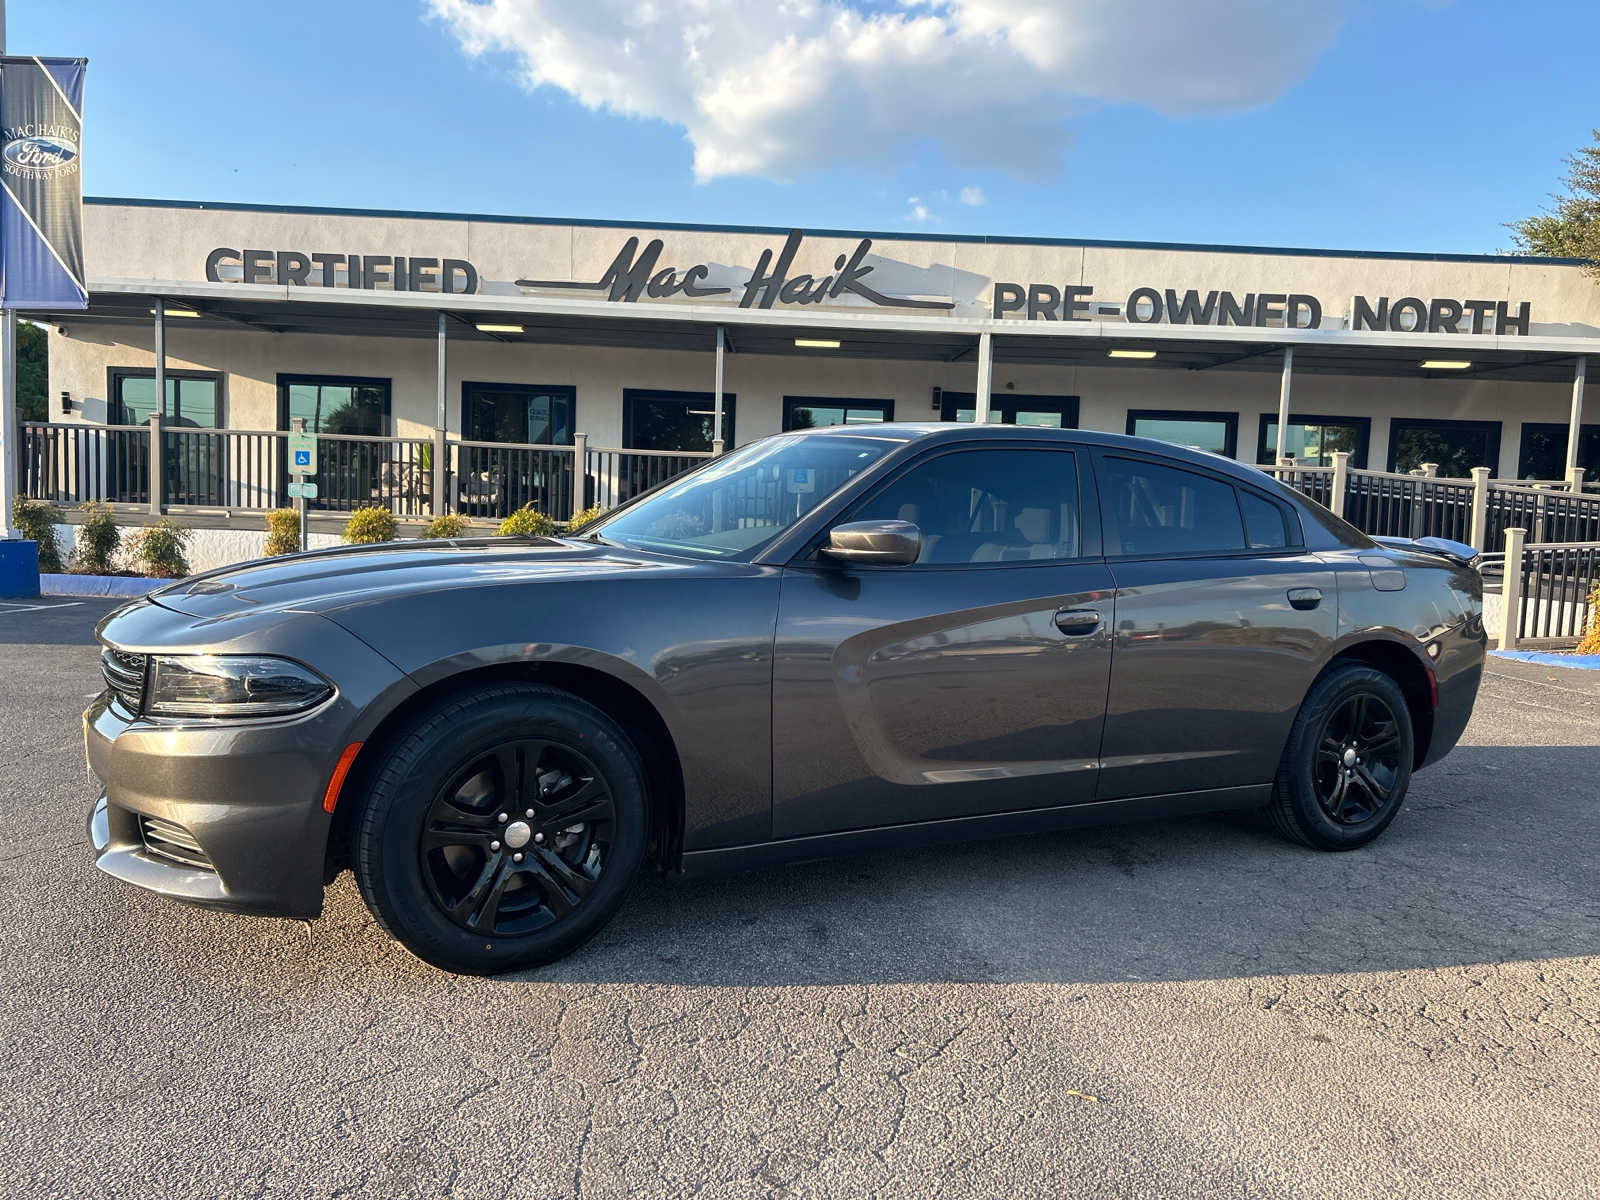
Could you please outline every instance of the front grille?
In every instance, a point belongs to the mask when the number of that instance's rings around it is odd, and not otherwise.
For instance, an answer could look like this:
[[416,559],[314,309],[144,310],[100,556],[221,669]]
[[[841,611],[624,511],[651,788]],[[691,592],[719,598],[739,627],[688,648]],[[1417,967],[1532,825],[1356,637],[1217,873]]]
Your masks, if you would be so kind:
[[140,715],[142,707],[146,669],[146,655],[131,653],[107,646],[102,649],[101,656],[102,672],[106,683],[122,708],[132,715]]
[[211,861],[192,834],[179,823],[140,814],[138,819],[141,834],[145,847],[150,853],[190,866],[214,871]]

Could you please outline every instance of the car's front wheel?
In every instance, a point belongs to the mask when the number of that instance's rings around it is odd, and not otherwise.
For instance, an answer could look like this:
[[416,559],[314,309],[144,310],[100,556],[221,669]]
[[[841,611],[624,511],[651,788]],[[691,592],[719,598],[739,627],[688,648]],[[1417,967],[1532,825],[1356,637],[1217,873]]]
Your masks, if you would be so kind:
[[566,955],[589,938],[616,913],[644,857],[647,835],[646,780],[638,755],[624,733],[603,712],[566,692],[533,684],[506,684],[451,697],[418,715],[393,740],[372,778],[354,836],[353,867],[363,897],[381,925],[419,957],[446,970],[485,975],[537,965]]
[[1278,772],[1268,810],[1281,833],[1306,845],[1325,850],[1349,850],[1371,842],[1393,821],[1403,802],[1410,782],[1414,747],[1412,722],[1403,692],[1388,674],[1357,662],[1335,666],[1313,684],[1295,721]]

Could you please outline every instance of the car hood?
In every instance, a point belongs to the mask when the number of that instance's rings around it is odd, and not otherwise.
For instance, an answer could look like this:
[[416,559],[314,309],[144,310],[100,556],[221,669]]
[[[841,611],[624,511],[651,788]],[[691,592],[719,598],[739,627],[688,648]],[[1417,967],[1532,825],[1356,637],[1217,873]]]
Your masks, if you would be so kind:
[[250,562],[191,577],[153,592],[149,598],[161,606],[197,618],[216,619],[246,613],[301,611],[328,613],[402,593],[525,584],[615,573],[681,573],[717,566],[632,550],[612,544],[553,538],[494,538],[399,542],[333,548]]

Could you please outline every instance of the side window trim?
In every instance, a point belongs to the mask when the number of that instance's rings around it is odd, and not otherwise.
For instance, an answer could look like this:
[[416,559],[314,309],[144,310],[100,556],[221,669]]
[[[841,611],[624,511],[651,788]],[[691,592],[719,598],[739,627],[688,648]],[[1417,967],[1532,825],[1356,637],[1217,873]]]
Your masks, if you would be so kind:
[[[1107,448],[1096,447],[1090,456],[1096,476],[1096,491],[1100,489],[1105,460],[1112,459],[1131,460],[1190,473],[1233,488],[1245,548],[1238,550],[1204,550],[1151,553],[1120,553],[1120,542],[1115,553],[1108,544],[1102,544],[1106,561],[1149,561],[1175,559],[1233,558],[1294,555],[1304,551],[1303,528],[1297,518],[1290,525],[1284,502],[1224,474],[1196,465],[1139,450],[1124,450],[1119,447]],[[1281,548],[1249,548],[1248,530],[1239,496],[1243,489],[1276,506],[1285,522],[1286,546]],[[1112,524],[1101,515],[1102,526]]]
[[1104,561],[1097,490],[1094,485],[1089,448],[1080,443],[1067,441],[985,441],[981,443],[962,443],[936,446],[916,455],[859,495],[849,500],[836,514],[828,518],[789,561],[790,566],[824,566],[819,549],[834,526],[851,521],[862,508],[907,475],[935,459],[949,455],[996,450],[1042,451],[1073,456],[1077,490],[1080,554],[1073,558],[956,563],[919,563],[906,566],[877,566],[859,563],[851,564],[850,571],[919,571],[988,570],[997,568],[1046,567]]

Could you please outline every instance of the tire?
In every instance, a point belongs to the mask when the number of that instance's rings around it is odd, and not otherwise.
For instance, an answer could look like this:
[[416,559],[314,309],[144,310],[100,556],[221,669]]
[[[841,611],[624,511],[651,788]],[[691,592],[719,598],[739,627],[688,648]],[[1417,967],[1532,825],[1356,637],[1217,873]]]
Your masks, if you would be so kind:
[[621,729],[599,709],[559,689],[529,684],[504,684],[450,697],[415,717],[395,737],[376,767],[354,830],[353,869],[364,900],[380,925],[419,958],[445,970],[468,974],[491,974],[531,967],[562,958],[592,937],[619,909],[644,859],[649,827],[645,775],[638,753]]
[[1311,685],[1294,723],[1276,777],[1268,811],[1278,831],[1290,839],[1319,850],[1340,851],[1362,847],[1380,835],[1394,819],[1404,801],[1412,773],[1414,737],[1409,709],[1401,689],[1388,674],[1368,666],[1349,662],[1329,670]]

